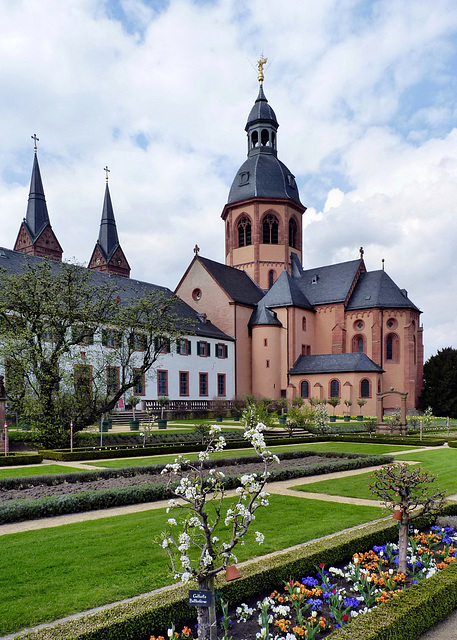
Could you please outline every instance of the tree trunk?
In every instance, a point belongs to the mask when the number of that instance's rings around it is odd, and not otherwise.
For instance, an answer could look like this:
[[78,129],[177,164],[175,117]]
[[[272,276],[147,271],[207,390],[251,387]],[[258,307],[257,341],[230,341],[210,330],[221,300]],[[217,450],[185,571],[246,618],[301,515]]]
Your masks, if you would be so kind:
[[204,590],[209,590],[212,592],[211,607],[197,607],[198,639],[201,640],[217,640],[217,625],[214,594],[214,577],[203,579],[198,581],[198,588]]
[[409,517],[402,514],[402,518],[399,525],[399,560],[398,571],[406,575],[407,571],[407,565],[406,561],[407,557],[408,531]]

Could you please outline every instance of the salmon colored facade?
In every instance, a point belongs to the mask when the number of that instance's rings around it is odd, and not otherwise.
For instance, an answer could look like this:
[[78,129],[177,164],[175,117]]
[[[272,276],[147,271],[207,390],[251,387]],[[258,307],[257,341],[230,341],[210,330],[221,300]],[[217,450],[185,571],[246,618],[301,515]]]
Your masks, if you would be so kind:
[[[376,415],[376,394],[394,389],[407,395],[407,408],[417,407],[422,385],[423,367],[423,348],[419,309],[383,270],[367,272],[361,249],[357,260],[305,270],[302,266],[302,217],[306,209],[300,201],[294,176],[277,157],[277,119],[265,97],[261,83],[259,94],[247,121],[248,157],[235,176],[222,216],[225,227],[225,266],[196,255],[175,291],[179,296],[236,340],[236,396],[249,394],[274,399],[282,397],[327,398],[336,395],[341,399],[335,413]],[[398,408],[397,395],[393,394],[384,399],[384,409]],[[362,398],[365,404],[361,410],[357,401]]]

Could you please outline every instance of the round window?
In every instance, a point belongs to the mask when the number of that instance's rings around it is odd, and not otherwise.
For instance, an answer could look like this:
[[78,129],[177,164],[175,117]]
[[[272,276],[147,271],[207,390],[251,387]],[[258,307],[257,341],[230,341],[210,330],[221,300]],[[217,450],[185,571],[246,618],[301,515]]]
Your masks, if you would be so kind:
[[389,318],[386,323],[388,328],[392,330],[396,329],[398,325],[398,321],[397,320],[393,318]]
[[363,329],[364,327],[364,322],[361,320],[356,320],[354,323],[354,330],[359,331]]
[[202,295],[201,289],[197,288],[193,290],[192,295],[192,296],[195,301],[199,301],[201,299]]

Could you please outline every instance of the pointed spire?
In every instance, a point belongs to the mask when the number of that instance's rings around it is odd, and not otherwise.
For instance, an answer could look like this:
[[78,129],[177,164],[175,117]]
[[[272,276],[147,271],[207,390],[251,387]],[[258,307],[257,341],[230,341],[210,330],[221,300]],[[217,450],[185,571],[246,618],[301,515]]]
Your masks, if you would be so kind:
[[34,159],[26,215],[21,225],[18,236],[15,243],[14,250],[37,256],[46,257],[56,260],[61,261],[63,251],[51,227],[40,171],[37,155],[37,149],[36,142],[39,140],[35,134],[31,137],[34,141]]
[[25,222],[31,235],[34,242],[46,226],[50,224],[44,191],[40,171],[36,152],[35,151],[30,187],[28,203],[26,214]]
[[109,261],[116,250],[119,246],[119,242],[110,193],[108,183],[107,181],[105,188],[105,194],[98,240],[97,242],[106,260]]
[[111,273],[125,277],[129,277],[130,273],[130,267],[120,245],[117,230],[108,182],[108,176],[109,170],[107,165],[104,169],[106,176],[106,180],[104,201],[98,239],[89,264],[89,268]]

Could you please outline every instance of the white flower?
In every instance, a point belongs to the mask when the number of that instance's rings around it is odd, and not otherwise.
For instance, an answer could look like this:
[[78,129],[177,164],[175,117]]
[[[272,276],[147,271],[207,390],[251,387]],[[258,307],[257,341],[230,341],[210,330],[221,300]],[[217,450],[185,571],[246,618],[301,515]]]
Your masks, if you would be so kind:
[[169,518],[168,520],[168,524],[171,526],[176,526],[177,524],[177,523],[176,519],[172,518]]
[[185,583],[189,581],[192,577],[192,574],[188,572],[184,572],[181,577],[182,582]]

